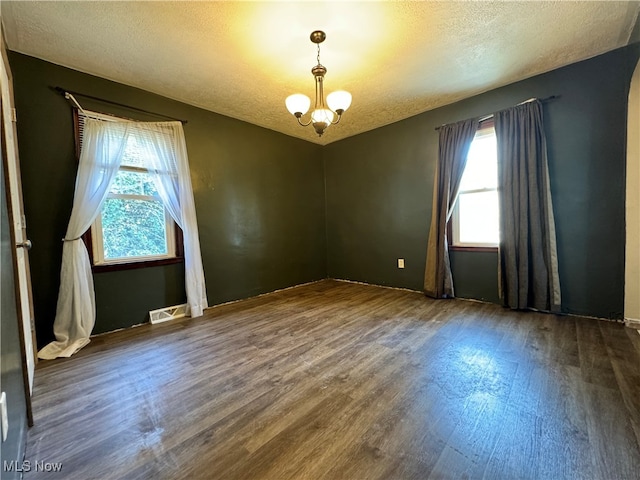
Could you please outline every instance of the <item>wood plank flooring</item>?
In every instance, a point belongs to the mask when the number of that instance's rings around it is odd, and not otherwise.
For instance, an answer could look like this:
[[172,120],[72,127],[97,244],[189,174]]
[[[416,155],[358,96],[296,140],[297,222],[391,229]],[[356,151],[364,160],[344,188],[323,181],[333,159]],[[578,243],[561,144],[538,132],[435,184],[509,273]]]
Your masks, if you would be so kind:
[[[327,280],[211,309],[204,318],[140,327],[99,337],[73,358],[40,363],[36,374],[34,404],[35,425],[28,434],[26,479],[304,479],[640,479],[640,334],[620,324],[580,318],[508,311],[498,306],[460,300],[434,301],[414,292]],[[34,462],[62,462],[60,473],[36,472]]]

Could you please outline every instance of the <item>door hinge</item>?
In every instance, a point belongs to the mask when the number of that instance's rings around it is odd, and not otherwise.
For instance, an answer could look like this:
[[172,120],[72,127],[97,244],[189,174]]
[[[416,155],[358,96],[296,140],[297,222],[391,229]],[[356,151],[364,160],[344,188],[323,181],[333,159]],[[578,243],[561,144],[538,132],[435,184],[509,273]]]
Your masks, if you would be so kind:
[[11,121],[13,122],[17,122],[17,113],[15,108],[11,108]]

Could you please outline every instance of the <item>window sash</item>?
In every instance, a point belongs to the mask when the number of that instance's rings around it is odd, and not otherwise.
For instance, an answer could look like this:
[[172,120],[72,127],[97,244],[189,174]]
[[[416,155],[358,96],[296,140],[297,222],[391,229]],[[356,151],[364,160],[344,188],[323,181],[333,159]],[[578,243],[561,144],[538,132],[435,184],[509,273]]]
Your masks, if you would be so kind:
[[500,244],[497,242],[465,242],[460,239],[461,226],[460,221],[460,204],[459,200],[461,196],[468,194],[481,193],[497,192],[497,189],[482,189],[472,191],[460,192],[450,220],[452,228],[451,229],[451,236],[450,243],[452,247],[473,248],[497,248]]
[[113,193],[109,193],[105,199],[117,199],[132,200],[136,200],[162,203],[161,199],[157,196],[149,195],[135,194]]
[[478,193],[493,192],[497,192],[497,188],[478,188],[480,189],[476,189],[460,190],[458,193],[458,198],[460,195],[467,194]]
[[[93,250],[93,265],[109,265],[152,261],[176,258],[176,240],[175,223],[165,208],[165,236],[167,248],[167,253],[160,255],[144,255],[109,258],[105,258],[104,253],[104,246],[102,220],[102,210],[98,215],[91,228],[91,234]],[[108,198],[117,198],[161,202],[156,197],[152,197],[139,195],[109,194]]]
[[[108,193],[106,199],[112,199],[135,200],[160,203],[163,207],[165,219],[165,238],[167,249],[167,253],[162,255],[143,255],[109,258],[105,258],[102,219],[103,208],[98,215],[91,228],[91,234],[93,250],[93,265],[109,265],[172,259],[177,257],[176,248],[176,244],[175,223],[162,203],[162,200],[157,196],[138,194]],[[121,166],[118,171],[124,171],[140,173],[149,173],[148,169],[139,167],[129,166]]]

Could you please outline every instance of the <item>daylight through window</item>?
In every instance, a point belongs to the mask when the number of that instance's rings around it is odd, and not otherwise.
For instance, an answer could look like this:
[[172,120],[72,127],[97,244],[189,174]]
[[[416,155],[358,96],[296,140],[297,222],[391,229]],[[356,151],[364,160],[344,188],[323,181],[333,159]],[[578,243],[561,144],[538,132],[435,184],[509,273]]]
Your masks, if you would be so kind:
[[493,124],[483,127],[478,130],[471,145],[460,187],[459,194],[452,217],[452,245],[462,247],[497,247],[499,242],[499,214],[497,184],[497,144]]

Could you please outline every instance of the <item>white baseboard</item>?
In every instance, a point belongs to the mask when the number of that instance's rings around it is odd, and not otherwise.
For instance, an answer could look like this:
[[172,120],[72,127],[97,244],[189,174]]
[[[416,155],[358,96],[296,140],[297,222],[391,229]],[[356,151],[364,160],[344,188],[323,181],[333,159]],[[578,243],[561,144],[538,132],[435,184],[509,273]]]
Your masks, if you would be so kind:
[[637,319],[625,318],[625,325],[630,328],[634,328],[640,330],[640,319]]

